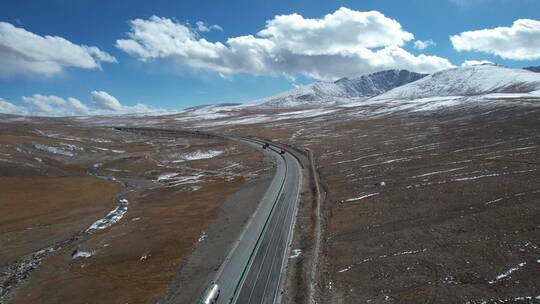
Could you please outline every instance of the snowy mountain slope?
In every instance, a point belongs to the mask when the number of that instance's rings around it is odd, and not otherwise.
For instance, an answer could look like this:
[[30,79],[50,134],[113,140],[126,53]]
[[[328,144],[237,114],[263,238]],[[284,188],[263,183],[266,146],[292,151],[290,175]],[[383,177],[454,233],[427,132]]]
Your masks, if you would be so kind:
[[228,107],[232,107],[237,106],[242,104],[240,103],[220,103],[216,104],[207,104],[199,105],[191,107],[186,108],[183,110],[193,110],[208,109],[213,108]]
[[526,67],[523,69],[530,71],[540,73],[540,66],[532,66],[528,67]]
[[420,74],[403,70],[388,70],[366,75],[351,79],[345,78],[336,81],[335,84],[342,87],[347,96],[358,97],[363,97],[376,96],[392,89],[415,81],[427,76],[427,74]]
[[480,65],[456,68],[441,71],[414,82],[393,89],[371,99],[376,100],[403,99],[414,99],[443,96],[475,96],[496,93],[531,93],[535,91],[540,94],[540,74],[525,70],[519,69],[514,69],[493,65]]
[[352,98],[371,97],[385,92],[393,88],[418,80],[428,75],[406,71],[408,70],[388,70],[370,74],[363,75],[356,78],[343,78],[333,82],[318,82],[308,85],[302,86],[275,96],[259,100],[247,105],[247,107],[268,108],[283,108],[316,105],[328,105],[343,102],[348,102]]

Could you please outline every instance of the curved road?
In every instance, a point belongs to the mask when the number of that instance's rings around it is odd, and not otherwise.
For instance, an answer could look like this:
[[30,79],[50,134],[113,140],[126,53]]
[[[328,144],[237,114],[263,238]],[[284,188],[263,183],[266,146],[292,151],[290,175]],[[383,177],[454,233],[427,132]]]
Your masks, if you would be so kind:
[[[220,286],[220,295],[217,303],[272,303],[277,302],[281,276],[286,265],[289,245],[291,240],[301,184],[301,165],[297,159],[286,150],[283,155],[279,153],[281,149],[270,144],[270,147],[265,150],[276,161],[277,169],[275,175],[267,191],[260,202],[258,207],[250,219],[240,237],[219,269],[215,278],[214,282]],[[260,141],[249,139],[239,139],[259,148],[263,145]]]
[[[220,294],[217,303],[276,303],[279,299],[278,292],[283,272],[286,265],[295,219],[302,180],[301,165],[300,161],[286,149],[284,155],[279,152],[283,149],[268,142],[270,146],[264,150],[273,158],[277,166],[276,172],[270,185],[255,211],[249,220],[240,236],[221,265],[212,282],[208,282],[209,287],[213,282],[218,284],[220,288]],[[264,142],[255,139],[224,136],[217,134],[195,131],[124,127],[114,127],[120,131],[153,132],[207,138],[215,137],[225,139],[240,141],[261,149]]]

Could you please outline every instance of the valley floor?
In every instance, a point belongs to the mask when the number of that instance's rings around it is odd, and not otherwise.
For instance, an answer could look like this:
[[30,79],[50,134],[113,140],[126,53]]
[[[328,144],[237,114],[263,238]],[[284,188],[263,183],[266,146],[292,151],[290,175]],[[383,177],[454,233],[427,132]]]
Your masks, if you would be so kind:
[[[237,235],[242,223],[256,205],[257,199],[249,199],[242,205],[246,212],[223,216],[222,203],[244,183],[263,183],[272,172],[272,163],[256,150],[246,146],[222,140],[148,133],[127,132],[106,128],[84,127],[71,121],[56,119],[27,119],[3,124],[0,128],[0,265],[0,303],[155,303],[164,296],[176,277],[178,271],[196,247],[216,238],[215,230],[209,231],[209,224],[217,218],[227,216],[227,220],[222,220],[223,228],[230,226],[231,235]],[[220,246],[207,256],[217,259],[228,252],[228,246]]]
[[[364,119],[347,118],[350,113],[306,121],[288,121],[282,125],[260,126],[257,132],[262,136],[278,136],[296,146],[314,150],[322,184],[328,193],[323,204],[325,223],[321,256],[320,303],[417,303],[421,302],[442,303],[528,302],[540,300],[540,203],[540,108],[495,106],[416,113],[400,113]],[[244,132],[239,127],[235,132]]]
[[[399,107],[387,112],[391,104],[373,104],[315,109],[244,111],[231,118],[224,114],[194,122],[189,113],[154,117],[113,119],[118,125],[143,125],[158,128],[188,128],[237,135],[253,135],[273,139],[312,151],[323,191],[322,212],[318,218],[309,186],[304,184],[288,271],[284,303],[307,302],[314,251],[316,222],[320,220],[322,231],[315,298],[321,303],[455,303],[530,302],[540,300],[540,170],[540,109],[530,101],[520,104],[518,99],[477,102],[467,101],[430,110],[432,101],[422,101],[423,111],[407,111]],[[87,297],[93,301],[105,301],[114,297],[118,302],[145,303],[158,301],[174,280],[180,289],[190,281],[181,275],[197,272],[192,262],[205,259],[193,246],[202,240],[218,240],[204,233],[215,230],[223,201],[247,181],[255,183],[258,177],[269,178],[272,165],[259,153],[233,143],[193,139],[173,139],[146,134],[92,134],[110,143],[77,143],[84,151],[64,145],[69,142],[34,131],[44,129],[40,122],[15,137],[9,133],[22,128],[19,124],[1,134],[2,178],[13,200],[20,200],[16,185],[35,175],[34,183],[66,183],[65,176],[76,178],[85,184],[70,185],[54,205],[60,210],[73,205],[63,218],[52,214],[35,217],[44,202],[31,202],[36,209],[2,220],[0,243],[4,246],[29,239],[30,244],[1,254],[2,263],[9,263],[84,229],[117,205],[110,200],[127,186],[134,189],[127,194],[129,205],[123,219],[106,230],[82,236],[55,251],[27,278],[15,294],[14,303],[33,302],[43,299],[75,302]],[[78,154],[76,162],[67,155],[50,157],[47,168],[30,160],[59,152],[36,143],[57,147]],[[56,195],[49,187],[32,187],[44,200]],[[111,118],[96,118],[86,122],[96,127],[112,123]],[[41,170],[28,168],[16,160],[25,157]],[[71,254],[77,249],[92,256],[72,258]],[[95,163],[101,163],[98,174],[87,174]],[[16,148],[33,151],[30,156],[19,155]],[[84,192],[78,203],[72,200],[75,192]],[[106,189],[98,195],[84,187]],[[29,231],[56,237],[42,239]],[[83,207],[88,199],[97,202],[90,208]],[[2,204],[3,208],[17,209],[14,204]],[[99,154],[95,146],[110,149]],[[177,278],[176,273],[181,265],[185,266]],[[209,243],[198,248],[213,248]],[[74,213],[81,221],[72,221]],[[54,135],[61,131],[51,127]],[[123,155],[112,150],[125,150]]]

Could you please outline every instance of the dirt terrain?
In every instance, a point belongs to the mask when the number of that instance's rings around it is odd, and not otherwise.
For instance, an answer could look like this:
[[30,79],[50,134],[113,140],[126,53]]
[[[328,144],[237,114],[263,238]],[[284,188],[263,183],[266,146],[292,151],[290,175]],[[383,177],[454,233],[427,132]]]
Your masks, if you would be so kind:
[[332,303],[368,302],[433,303],[453,303],[463,301],[479,303],[501,300],[531,299],[539,295],[540,219],[540,173],[538,169],[540,130],[538,109],[515,109],[502,107],[494,110],[472,110],[467,113],[451,112],[426,115],[407,115],[335,124],[326,130],[340,136],[325,136],[319,145],[310,144],[310,138],[304,142],[317,151],[322,181],[328,190],[325,211],[327,221],[324,251],[323,302]]
[[[184,261],[196,247],[208,237],[206,233],[209,223],[217,217],[223,201],[245,182],[258,179],[260,175],[273,167],[257,150],[235,142],[204,138],[175,136],[152,133],[125,132],[109,128],[84,127],[69,120],[55,119],[29,119],[20,121],[4,123],[0,129],[0,175],[2,196],[0,206],[0,231],[1,303],[153,303],[163,296],[175,278]],[[217,248],[225,252],[227,248]]]
[[[243,112],[240,117],[193,121],[189,116],[177,115],[154,117],[113,119],[117,125],[206,130],[222,134],[253,135],[281,141],[300,149],[309,148],[313,153],[323,195],[321,214],[317,215],[312,183],[304,185],[283,299],[287,304],[309,301],[317,223],[322,225],[319,263],[315,269],[315,297],[321,303],[456,303],[535,302],[540,294],[540,196],[538,162],[540,158],[540,111],[538,107],[501,102],[487,105],[471,104],[434,111],[410,112],[385,112],[373,106],[309,110]],[[115,207],[110,198],[127,185],[134,189],[127,193],[129,208],[123,219],[106,230],[82,236],[55,251],[34,270],[17,291],[13,303],[34,302],[48,299],[71,302],[83,301],[81,295],[98,302],[113,298],[120,303],[146,303],[158,301],[171,288],[186,286],[186,273],[196,273],[197,266],[189,264],[209,257],[195,248],[212,248],[217,236],[204,234],[214,229],[220,214],[228,214],[223,204],[245,181],[271,175],[271,166],[260,153],[234,143],[204,139],[173,139],[156,135],[119,132],[98,127],[111,124],[111,118],[96,118],[84,122],[92,129],[69,126],[60,122],[41,122],[57,133],[70,127],[68,134],[112,140],[107,143],[76,142],[85,152],[76,149],[77,157],[52,156],[41,164],[35,157],[45,159],[46,150],[34,151],[24,161],[37,167],[9,164],[24,156],[16,154],[15,147],[36,148],[35,143],[61,145],[60,139],[34,132],[41,127],[30,124],[22,128],[20,122],[1,134],[3,180],[33,176],[45,176],[59,180],[67,176],[89,179],[110,191],[98,197],[86,190],[83,199],[102,200],[90,210],[69,201],[69,190],[64,199],[54,204],[74,204],[68,214],[76,213],[88,219],[86,225],[75,226],[68,216],[57,224],[66,236],[79,231]],[[37,224],[26,219],[5,218],[22,239],[34,237],[22,229]],[[2,255],[2,259],[12,261],[43,246],[35,245]],[[93,255],[74,259],[70,256],[76,248]],[[42,243],[49,244],[65,238],[60,233],[41,232],[56,237]],[[99,174],[88,174],[97,162]],[[14,241],[3,232],[3,244]],[[195,246],[200,240],[209,240],[199,247]],[[110,149],[101,152],[92,145]],[[13,185],[11,195],[20,195]],[[42,221],[57,218],[52,213]],[[197,279],[204,281],[205,275],[200,274]],[[197,160],[202,155],[213,156]]]
[[[219,127],[217,122],[211,129],[217,132],[245,135],[251,134],[287,142],[299,148],[313,149],[326,198],[323,204],[324,237],[321,254],[319,297],[321,303],[424,303],[453,303],[530,302],[539,301],[540,269],[540,174],[538,167],[540,156],[540,110],[536,107],[519,106],[509,103],[463,106],[443,110],[412,113],[398,112],[381,115],[361,115],[374,109],[347,108],[333,114],[304,119],[289,119],[267,123]],[[284,298],[291,303],[306,301],[306,292],[310,283],[307,278],[310,256],[314,237],[313,230],[304,228],[315,222],[314,205],[307,203],[312,209],[311,218],[299,221],[295,231],[304,231],[303,240],[294,243],[300,250],[289,259],[296,269],[301,269],[301,274],[291,272],[289,296]]]

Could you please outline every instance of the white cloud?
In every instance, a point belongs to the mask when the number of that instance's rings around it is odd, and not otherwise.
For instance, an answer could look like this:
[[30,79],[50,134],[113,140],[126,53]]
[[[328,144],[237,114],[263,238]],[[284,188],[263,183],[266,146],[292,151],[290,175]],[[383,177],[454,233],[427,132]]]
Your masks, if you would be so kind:
[[414,43],[414,48],[419,50],[423,50],[431,46],[435,46],[437,44],[432,40],[416,40]]
[[91,47],[87,46],[82,46],[87,52],[98,60],[98,61],[110,63],[117,63],[117,59],[111,55],[105,52],[100,50],[99,48],[92,46]]
[[39,94],[35,94],[31,96],[25,96],[21,97],[23,105],[19,106],[0,98],[0,113],[20,115],[45,116],[75,116],[98,115],[108,115],[137,113],[162,112],[165,110],[153,108],[141,103],[131,106],[123,105],[113,96],[103,91],[92,91],[91,97],[96,107],[92,108],[77,99],[72,97],[64,98],[52,95],[47,96]]
[[100,113],[114,113],[118,114],[139,113],[143,113],[155,111],[164,111],[161,109],[157,109],[153,108],[141,103],[138,103],[133,106],[128,106],[124,105],[115,97],[104,91],[91,91],[91,98],[95,105],[97,109],[101,109]]
[[221,31],[223,31],[223,28],[219,25],[215,24],[211,26],[211,29]]
[[52,113],[59,110],[57,108],[65,108],[63,107],[66,103],[65,99],[52,95],[48,96],[37,94],[28,97],[23,95],[22,99],[28,106],[31,112]]
[[87,106],[77,99],[72,97],[69,97],[67,100],[67,104],[77,112],[86,114],[90,113],[90,109]]
[[196,24],[196,28],[198,32],[209,32],[213,30],[223,31],[222,27],[216,24],[214,25],[209,25],[209,24],[202,21],[197,21]]
[[107,110],[118,111],[122,110],[123,106],[121,104],[115,97],[110,95],[106,92],[102,91],[92,91],[91,93],[91,97],[93,101],[97,107],[98,108]]
[[96,47],[75,44],[61,37],[55,36],[41,36],[28,31],[22,28],[16,27],[9,23],[5,22],[0,22],[0,76],[7,77],[15,75],[26,74],[52,75],[62,72],[64,68],[101,69],[100,62],[106,62],[113,63],[117,60],[112,56]]
[[475,6],[486,3],[489,0],[451,0],[449,1],[453,3],[456,5],[461,8],[469,8],[473,6]]
[[265,28],[256,34],[229,38],[225,43],[207,41],[187,26],[167,18],[152,16],[148,20],[138,19],[130,21],[131,29],[126,39],[117,40],[116,47],[144,61],[168,59],[187,66],[215,71],[224,75],[238,73],[247,73],[257,75],[294,75],[301,74],[320,79],[333,79],[345,76],[354,76],[365,73],[394,68],[403,68],[421,72],[432,72],[451,67],[451,63],[445,58],[425,55],[414,56],[401,48],[405,43],[414,39],[413,34],[405,31],[397,21],[389,18],[376,11],[362,12],[342,8],[319,19],[309,19],[297,14],[277,16],[266,22]]
[[7,101],[2,98],[0,98],[0,113],[18,115],[25,115],[26,113],[25,109],[22,108],[11,103]]
[[26,112],[32,115],[49,116],[61,116],[84,115],[90,114],[90,109],[80,101],[74,98],[70,97],[66,99],[57,96],[51,95],[48,96],[39,94],[35,94],[31,96],[24,96],[20,99],[26,104],[25,111]]
[[491,29],[484,29],[464,32],[458,35],[451,36],[450,39],[455,50],[460,51],[475,51],[498,56],[505,59],[520,60],[533,60],[540,59],[540,21],[528,19],[520,19],[515,21],[511,27],[498,27]]
[[196,23],[197,29],[199,32],[209,32],[210,30],[210,29],[205,22],[201,21],[197,21]]
[[340,8],[335,13],[325,15],[322,19],[307,19],[298,14],[280,15],[266,22],[266,28],[259,32],[259,36],[269,39],[284,48],[294,53],[310,55],[327,54],[335,54],[365,49],[397,45],[400,46],[414,38],[412,34],[403,30],[400,24],[395,20],[386,17],[378,11],[362,12],[352,10],[345,8]]
[[469,66],[479,65],[490,64],[494,64],[493,62],[486,60],[466,60],[460,65],[464,67]]

